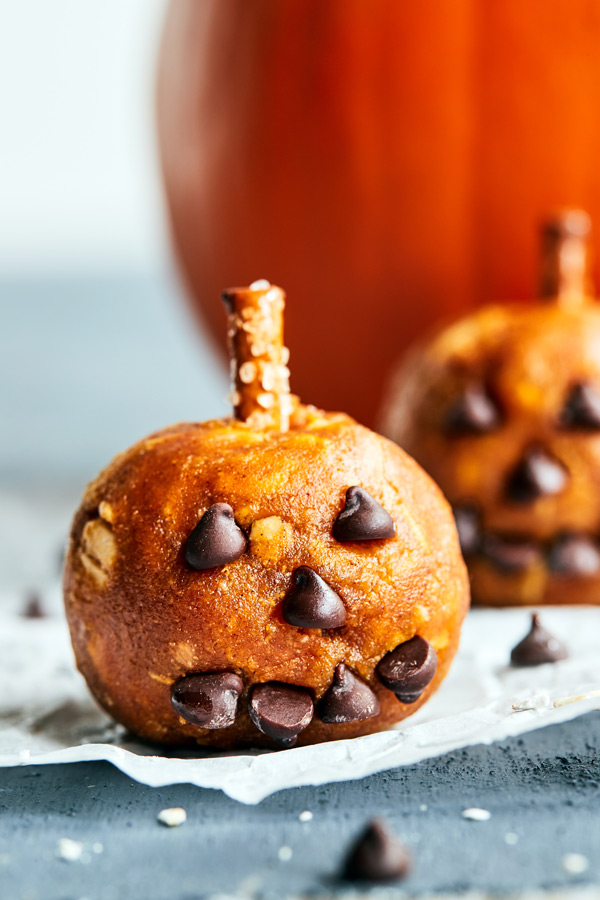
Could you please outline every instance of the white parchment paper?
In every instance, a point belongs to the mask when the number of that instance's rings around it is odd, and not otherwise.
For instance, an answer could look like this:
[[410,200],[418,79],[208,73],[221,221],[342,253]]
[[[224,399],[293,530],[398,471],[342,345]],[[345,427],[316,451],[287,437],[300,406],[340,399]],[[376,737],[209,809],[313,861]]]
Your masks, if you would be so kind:
[[172,753],[156,756],[156,749],[135,740],[96,707],[74,665],[66,624],[60,615],[40,620],[23,619],[11,611],[0,612],[0,766],[108,760],[134,779],[152,786],[185,783],[222,790],[236,800],[253,805],[275,791],[291,787],[354,779],[397,766],[410,764],[470,745],[495,741],[549,724],[563,722],[600,707],[600,609],[562,607],[543,610],[542,622],[569,647],[569,659],[556,664],[524,669],[509,666],[510,649],[529,629],[529,610],[473,610],[465,623],[460,651],[443,686],[424,708],[392,730],[354,739],[274,752],[206,753]]

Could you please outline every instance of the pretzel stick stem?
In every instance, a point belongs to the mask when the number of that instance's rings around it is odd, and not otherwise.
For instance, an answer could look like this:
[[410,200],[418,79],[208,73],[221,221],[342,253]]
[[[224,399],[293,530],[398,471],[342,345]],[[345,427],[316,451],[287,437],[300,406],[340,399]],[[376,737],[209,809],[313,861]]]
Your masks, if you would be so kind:
[[542,253],[540,277],[540,296],[545,299],[551,299],[566,308],[580,306],[592,293],[590,270],[590,261],[589,236],[591,228],[590,218],[583,210],[569,209],[560,211],[545,222],[542,229]]
[[283,314],[285,303],[285,293],[279,288],[261,280],[243,288],[234,288],[224,292],[223,297],[228,315],[228,335],[233,389],[232,398],[235,418],[257,429],[288,431],[292,403],[289,386],[288,351],[283,342]]

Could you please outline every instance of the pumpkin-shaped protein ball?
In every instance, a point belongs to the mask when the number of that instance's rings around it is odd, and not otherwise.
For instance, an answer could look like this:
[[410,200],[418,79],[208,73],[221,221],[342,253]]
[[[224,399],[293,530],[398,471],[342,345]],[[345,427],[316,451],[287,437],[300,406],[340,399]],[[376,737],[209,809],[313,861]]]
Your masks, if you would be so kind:
[[133,732],[152,741],[230,748],[252,745],[278,747],[355,736],[390,726],[418,708],[440,684],[456,651],[461,623],[468,605],[468,581],[450,508],[433,482],[403,450],[344,415],[301,405],[288,391],[287,351],[282,343],[283,292],[265,281],[226,293],[234,379],[234,418],[198,424],[180,424],[155,434],[120,455],[89,485],[73,525],[64,580],[66,607],[78,666],[101,705]]
[[574,603],[600,604],[600,309],[589,293],[587,237],[590,226],[586,213],[572,209],[549,219],[543,230],[541,286],[542,302],[532,305],[509,305],[485,308],[443,330],[407,358],[392,378],[382,417],[382,430],[412,454],[436,480],[453,506],[476,602],[492,605]]

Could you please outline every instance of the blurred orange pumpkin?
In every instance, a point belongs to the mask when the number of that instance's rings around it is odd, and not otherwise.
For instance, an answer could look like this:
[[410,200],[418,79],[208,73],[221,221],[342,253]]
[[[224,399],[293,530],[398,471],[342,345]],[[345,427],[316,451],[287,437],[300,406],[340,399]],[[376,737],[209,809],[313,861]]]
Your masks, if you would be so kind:
[[600,6],[594,0],[423,0],[419,3],[380,0],[171,0],[165,24],[158,78],[158,120],[161,155],[175,248],[195,303],[216,335],[222,333],[221,309],[213,299],[222,286],[267,278],[288,287],[287,339],[294,358],[294,389],[326,408],[345,408],[366,423],[373,420],[385,374],[402,349],[441,315],[453,315],[480,302],[534,295],[534,227],[547,208],[580,204],[600,221]]

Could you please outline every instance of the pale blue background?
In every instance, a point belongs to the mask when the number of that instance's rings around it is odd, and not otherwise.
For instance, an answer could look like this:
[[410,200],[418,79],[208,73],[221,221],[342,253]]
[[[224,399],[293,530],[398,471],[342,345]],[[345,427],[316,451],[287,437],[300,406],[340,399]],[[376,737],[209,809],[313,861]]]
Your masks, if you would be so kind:
[[172,274],[156,275],[114,275],[0,280],[0,419],[3,435],[0,447],[0,484],[16,484],[30,481],[81,482],[88,479],[118,451],[148,433],[179,420],[201,420],[226,413],[227,384],[223,362],[195,324]]

